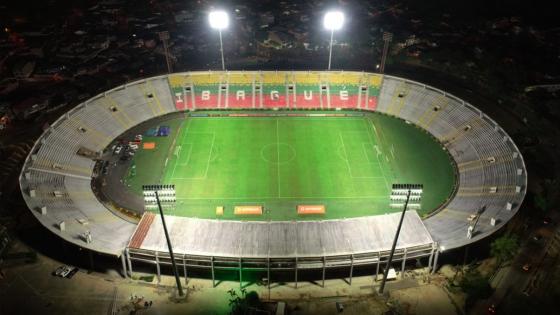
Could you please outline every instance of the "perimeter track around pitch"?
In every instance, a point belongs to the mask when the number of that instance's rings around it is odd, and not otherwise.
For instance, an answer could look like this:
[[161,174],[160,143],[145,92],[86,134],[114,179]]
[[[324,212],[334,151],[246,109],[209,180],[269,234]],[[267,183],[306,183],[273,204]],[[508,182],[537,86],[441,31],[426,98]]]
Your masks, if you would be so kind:
[[[331,219],[382,214],[400,210],[388,207],[391,183],[423,183],[426,188],[423,208],[432,210],[451,193],[454,177],[449,157],[431,137],[417,128],[392,117],[370,114],[359,117],[189,117],[172,122],[172,128],[180,129],[162,143],[159,152],[167,152],[167,164],[162,168],[161,183],[176,184],[177,208],[168,214],[181,216],[246,220],[306,220]],[[144,168],[158,169],[157,164],[161,157],[142,162],[141,150],[135,157],[138,175],[130,180],[136,187],[142,185]],[[259,216],[234,216],[233,208],[240,205],[262,205],[265,213]],[[296,209],[299,204],[324,204],[327,210],[325,215],[298,215]],[[214,210],[219,206],[225,207],[224,215],[217,217]],[[441,168],[433,168],[434,163],[439,163]]]

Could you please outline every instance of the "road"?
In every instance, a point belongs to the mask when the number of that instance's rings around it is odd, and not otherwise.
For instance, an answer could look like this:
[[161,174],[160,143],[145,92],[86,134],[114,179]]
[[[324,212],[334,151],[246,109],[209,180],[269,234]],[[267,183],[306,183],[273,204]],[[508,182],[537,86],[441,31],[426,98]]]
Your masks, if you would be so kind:
[[[518,253],[515,258],[497,271],[491,278],[491,286],[496,289],[493,294],[489,299],[478,302],[469,313],[472,314],[486,314],[488,307],[492,304],[496,305],[498,314],[504,313],[499,310],[509,309],[513,304],[518,303],[515,297],[522,296],[528,297],[538,293],[539,288],[543,288],[543,283],[551,279],[547,279],[546,275],[551,273],[557,266],[556,262],[559,260],[555,254],[559,249],[558,244],[560,244],[560,225],[557,224],[559,217],[555,212],[551,223],[545,225],[542,221],[536,222],[533,228],[527,227],[525,234],[527,238],[523,239]],[[524,266],[528,267],[528,270],[524,270]]]

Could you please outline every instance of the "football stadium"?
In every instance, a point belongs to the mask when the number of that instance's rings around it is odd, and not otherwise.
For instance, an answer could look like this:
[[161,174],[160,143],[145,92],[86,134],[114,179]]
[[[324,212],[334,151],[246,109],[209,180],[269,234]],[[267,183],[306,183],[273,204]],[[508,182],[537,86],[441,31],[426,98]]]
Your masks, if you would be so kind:
[[474,243],[500,229],[516,214],[526,194],[527,176],[524,161],[514,142],[496,122],[472,105],[442,90],[403,78],[366,72],[326,71],[219,71],[178,73],[138,80],[102,93],[73,108],[45,130],[27,158],[20,176],[20,187],[30,211],[48,229],[68,242],[95,252],[120,257],[125,274],[132,275],[135,266],[149,266],[158,276],[171,261],[159,212],[149,196],[155,189],[159,192],[176,261],[185,280],[190,269],[205,270],[214,279],[217,272],[233,273],[242,282],[244,272],[262,272],[272,282],[276,273],[290,273],[298,282],[298,273],[310,273],[323,281],[330,270],[346,270],[351,280],[354,268],[372,268],[377,275],[387,261],[408,191],[412,191],[393,259],[403,271],[408,260],[424,259],[433,271],[441,252]]

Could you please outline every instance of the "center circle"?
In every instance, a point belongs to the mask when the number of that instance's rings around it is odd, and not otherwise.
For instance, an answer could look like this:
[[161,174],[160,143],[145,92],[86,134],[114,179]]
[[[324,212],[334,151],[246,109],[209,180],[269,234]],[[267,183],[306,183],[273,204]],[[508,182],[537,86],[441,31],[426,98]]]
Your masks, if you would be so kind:
[[274,164],[285,164],[290,162],[295,159],[296,155],[295,149],[290,145],[286,143],[278,143],[270,143],[263,146],[261,150],[261,155],[262,159],[269,163]]

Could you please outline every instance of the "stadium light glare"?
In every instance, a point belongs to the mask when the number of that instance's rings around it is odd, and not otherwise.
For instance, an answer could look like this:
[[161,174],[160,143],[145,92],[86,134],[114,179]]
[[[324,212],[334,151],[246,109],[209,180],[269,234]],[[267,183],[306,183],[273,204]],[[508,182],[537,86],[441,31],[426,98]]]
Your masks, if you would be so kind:
[[225,71],[225,65],[223,47],[222,34],[222,30],[227,28],[229,25],[229,17],[226,11],[217,10],[219,11],[211,11],[208,16],[210,25],[212,29],[217,29],[219,33],[220,45],[221,58],[222,64],[222,70]]
[[209,21],[211,28],[221,30],[226,29],[229,25],[229,18],[228,14],[224,11],[219,10],[221,11],[213,11],[209,13]]
[[329,30],[333,31],[335,30],[339,30],[342,28],[344,21],[344,15],[342,12],[338,11],[330,11],[325,14],[324,19],[324,27]]
[[331,68],[332,52],[332,48],[334,33],[335,30],[340,30],[344,23],[344,14],[339,11],[330,11],[325,14],[323,22],[325,28],[331,31],[330,43],[329,48],[329,55],[328,70],[332,69]]

